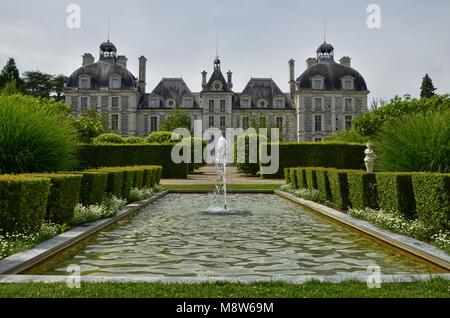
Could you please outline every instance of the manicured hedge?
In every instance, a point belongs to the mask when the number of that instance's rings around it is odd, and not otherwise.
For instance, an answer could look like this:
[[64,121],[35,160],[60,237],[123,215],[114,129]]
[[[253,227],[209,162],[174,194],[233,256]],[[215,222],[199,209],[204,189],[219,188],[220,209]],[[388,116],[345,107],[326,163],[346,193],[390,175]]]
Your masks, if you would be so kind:
[[316,190],[318,189],[316,172],[315,168],[305,168],[304,170],[305,172],[307,188],[311,190]]
[[297,182],[298,188],[305,189],[307,188],[307,184],[306,173],[305,169],[301,168],[297,168]]
[[349,195],[351,204],[354,209],[363,209],[367,207],[374,209],[379,209],[378,198],[378,192],[376,182],[376,177],[374,173],[359,172],[355,171],[356,172],[350,172],[347,174],[348,178],[349,190]]
[[95,205],[95,204],[100,205],[103,201],[107,188],[108,176],[108,172],[92,171],[83,171],[81,172],[76,172],[82,175],[81,183],[80,196],[80,201],[84,206]]
[[113,170],[100,169],[97,171],[106,172],[108,176],[107,180],[106,193],[112,194],[113,195],[117,197],[121,197],[122,193],[123,173],[123,171]]
[[379,204],[381,209],[390,212],[398,213],[409,219],[414,219],[416,216],[416,205],[412,183],[411,174],[401,173],[376,173],[376,181],[378,190]]
[[47,203],[51,185],[50,179],[41,177],[25,175],[0,175],[0,232],[4,233],[25,233],[38,231],[41,227],[45,216]]
[[132,169],[127,169],[123,170],[123,178],[121,195],[123,199],[124,198],[127,199],[130,195],[131,190],[132,188],[135,175],[135,173],[136,171]]
[[188,171],[187,164],[176,164],[172,161],[171,154],[173,145],[169,144],[124,145],[116,145],[111,144],[107,145],[83,145],[79,146],[78,151],[79,169],[86,169],[104,167],[136,166],[159,165],[163,166],[163,178],[186,178]]
[[144,170],[143,168],[141,169],[137,169],[135,172],[133,183],[133,187],[136,188],[141,189],[143,186],[143,182]]
[[450,174],[445,174],[417,173],[412,175],[412,181],[416,203],[418,219],[425,222],[438,230],[450,230]]
[[290,174],[290,176],[289,178],[291,186],[295,189],[298,189],[297,174],[297,169],[293,168],[289,170]]
[[51,174],[41,174],[35,175],[50,179],[51,183],[50,193],[48,199],[45,217],[46,220],[56,224],[69,224],[73,217],[75,207],[79,202],[79,198],[82,176],[77,174],[58,174],[55,173]]
[[332,197],[332,201],[337,208],[342,209],[346,209],[350,207],[349,192],[348,180],[347,175],[347,171],[343,170],[336,170],[330,169],[328,171],[328,175],[330,186]]
[[265,175],[262,177],[270,177],[283,178],[283,174],[284,168],[299,167],[321,167],[343,169],[354,169],[358,170],[364,168],[364,154],[365,146],[360,144],[327,142],[319,142],[315,143],[309,142],[292,142],[288,143],[279,143],[279,169],[277,174],[271,175]]
[[329,179],[328,176],[328,171],[325,169],[317,168],[316,172],[316,176],[319,193],[319,197],[321,202],[331,202],[332,200],[332,196]]
[[157,174],[158,174],[158,170],[159,168],[155,166],[156,167],[146,167],[144,168],[143,181],[143,186],[148,188],[152,188],[155,186]]
[[286,183],[286,184],[290,184],[291,183],[290,180],[290,168],[284,168],[284,176]]

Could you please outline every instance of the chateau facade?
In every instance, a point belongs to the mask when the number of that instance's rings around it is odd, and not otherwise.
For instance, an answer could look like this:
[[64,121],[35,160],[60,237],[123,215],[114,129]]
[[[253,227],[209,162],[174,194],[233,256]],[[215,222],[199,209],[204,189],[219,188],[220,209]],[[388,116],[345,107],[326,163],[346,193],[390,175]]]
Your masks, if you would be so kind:
[[99,59],[96,63],[93,54],[87,53],[83,54],[82,66],[71,75],[64,90],[66,102],[72,105],[72,116],[80,116],[84,110],[94,109],[108,115],[109,128],[125,136],[144,135],[158,130],[160,125],[173,108],[179,107],[185,110],[192,120],[202,119],[204,129],[214,127],[223,130],[230,127],[247,129],[252,121],[257,120],[263,127],[266,123],[280,127],[280,134],[285,141],[320,141],[339,130],[350,128],[355,117],[367,111],[367,96],[369,92],[363,77],[351,67],[349,57],[342,57],[339,64],[334,61],[334,47],[325,42],[318,48],[316,58],[308,58],[305,72],[296,79],[294,59],[289,61],[289,77],[290,93],[282,92],[272,78],[251,78],[242,92],[233,92],[232,72],[228,70],[226,79],[221,70],[221,62],[218,57],[214,61],[212,74],[208,77],[208,72],[202,71],[201,92],[192,92],[182,78],[163,78],[149,94],[146,89],[146,66],[147,60],[143,55],[139,59],[139,73],[137,79],[127,68],[127,58],[123,55],[117,55],[117,50],[114,44],[109,41],[100,44]]

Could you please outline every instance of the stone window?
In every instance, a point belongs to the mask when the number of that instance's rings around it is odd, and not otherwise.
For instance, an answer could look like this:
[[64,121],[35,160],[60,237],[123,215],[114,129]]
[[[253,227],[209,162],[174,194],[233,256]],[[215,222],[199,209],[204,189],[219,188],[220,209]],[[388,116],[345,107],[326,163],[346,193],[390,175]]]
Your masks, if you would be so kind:
[[347,130],[352,128],[352,116],[350,115],[346,116],[345,117],[345,129],[347,129]]
[[209,127],[214,127],[215,123],[214,116],[209,116]]
[[322,98],[315,98],[314,101],[314,109],[317,110],[322,110]]
[[188,108],[192,108],[193,106],[193,100],[191,98],[187,98],[183,100],[183,103],[184,107]]
[[260,100],[258,104],[260,108],[266,108],[267,106],[267,102],[264,100]]
[[82,89],[89,89],[90,87],[90,79],[88,78],[82,78],[81,80],[80,78],[79,84],[79,88]]
[[220,116],[220,127],[222,128],[226,127],[226,117],[224,116]]
[[118,108],[119,106],[119,97],[111,97],[111,108]]
[[224,100],[220,100],[220,110],[221,112],[225,112],[226,110],[226,101]]
[[110,124],[112,132],[113,131],[118,131],[119,129],[119,115],[117,114],[111,114],[111,120]]
[[81,97],[80,100],[80,106],[81,110],[84,110],[88,108],[88,97]]
[[243,99],[241,102],[241,107],[244,108],[249,108],[250,106],[250,101],[247,99]]
[[121,82],[120,78],[112,78],[111,81],[110,86],[111,84],[111,89],[120,89],[121,87]]
[[155,108],[159,107],[159,101],[160,103],[159,99],[151,99],[150,102],[150,106],[151,108]]
[[322,131],[322,116],[320,115],[315,115],[314,126],[316,132],[321,131]]
[[157,116],[150,116],[150,132],[156,132],[158,129],[158,120]]
[[345,109],[348,110],[352,110],[353,108],[353,102],[352,98],[345,98]]
[[214,112],[214,103],[215,105],[214,101],[215,100],[209,100],[209,112]]
[[277,118],[276,116],[276,127],[280,129],[280,131],[283,127],[283,117],[278,116]]
[[320,79],[317,79],[313,80],[313,89],[317,90],[321,90],[322,88],[322,80]]
[[278,108],[284,108],[284,100],[282,99],[276,99],[275,102],[275,107]]
[[250,125],[249,124],[249,117],[245,116],[247,117],[242,117],[242,127],[245,131],[246,130],[248,129]]

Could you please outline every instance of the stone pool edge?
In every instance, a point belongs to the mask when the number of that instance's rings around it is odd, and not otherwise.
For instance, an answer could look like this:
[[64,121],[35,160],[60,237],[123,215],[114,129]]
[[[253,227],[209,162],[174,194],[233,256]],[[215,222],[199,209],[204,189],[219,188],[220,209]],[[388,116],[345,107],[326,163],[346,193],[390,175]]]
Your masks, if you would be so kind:
[[32,248],[19,253],[14,254],[0,260],[0,275],[9,274],[6,276],[14,276],[32,267],[50,257],[81,241],[126,217],[138,211],[147,206],[151,203],[167,195],[170,191],[164,191],[156,194],[150,199],[139,201],[129,204],[119,211],[114,217],[100,220],[78,226],[68,231],[50,239]]
[[442,251],[431,245],[418,240],[382,229],[366,221],[355,218],[349,215],[334,209],[315,202],[303,199],[286,192],[275,189],[274,193],[284,198],[309,208],[319,213],[336,221],[366,234],[386,243],[409,253],[445,270],[450,274],[450,257]]

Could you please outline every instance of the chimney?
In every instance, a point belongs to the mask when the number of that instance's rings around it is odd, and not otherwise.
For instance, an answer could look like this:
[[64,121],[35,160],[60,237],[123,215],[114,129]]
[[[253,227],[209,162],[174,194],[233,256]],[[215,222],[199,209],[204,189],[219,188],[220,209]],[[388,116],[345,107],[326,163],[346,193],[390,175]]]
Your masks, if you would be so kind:
[[146,88],[146,64],[147,60],[144,56],[140,56],[142,57],[139,57],[139,87],[141,91],[141,92],[145,94]]
[[125,67],[126,69],[127,67],[127,63],[128,59],[123,55],[119,55],[117,58],[117,64],[119,64]]
[[232,81],[232,74],[233,74],[230,69],[227,73],[227,77],[228,83],[229,88],[232,89],[233,86]]
[[306,64],[307,68],[309,68],[314,65],[318,63],[317,58],[309,58],[306,60]]
[[351,67],[351,58],[347,56],[345,56],[340,59],[340,64],[346,66]]
[[205,87],[207,83],[206,84],[207,78],[207,73],[206,71],[202,71],[202,88],[206,88]]
[[291,96],[294,94],[295,90],[295,62],[292,58],[288,63],[289,63],[289,76],[290,92]]
[[95,62],[95,59],[92,54],[88,53],[85,53],[82,57],[82,66],[84,66],[92,64]]

